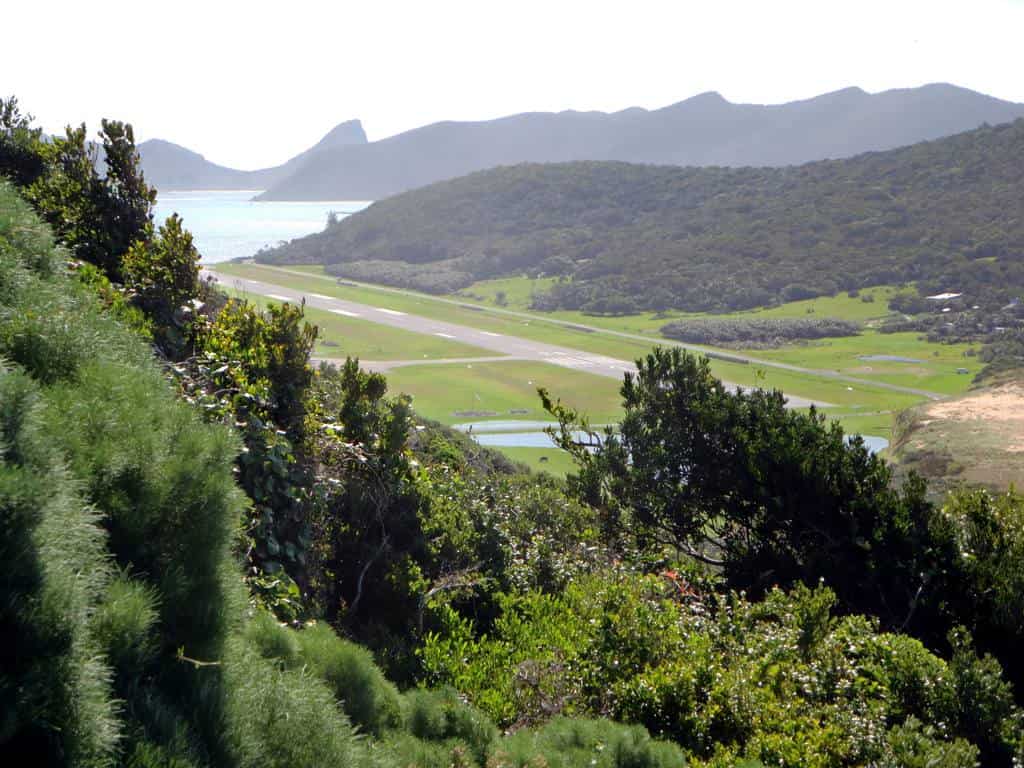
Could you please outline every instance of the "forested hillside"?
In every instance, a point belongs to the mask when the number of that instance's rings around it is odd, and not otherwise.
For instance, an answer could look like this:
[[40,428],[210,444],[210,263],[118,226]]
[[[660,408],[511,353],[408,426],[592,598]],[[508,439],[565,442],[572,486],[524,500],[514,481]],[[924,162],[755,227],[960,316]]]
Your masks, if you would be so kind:
[[655,348],[622,383],[623,421],[592,454],[576,443],[587,421],[543,390],[537,395],[559,427],[552,433],[578,464],[568,482],[530,475],[416,416],[408,400],[350,358],[342,367],[309,365],[317,333],[300,307],[285,303],[263,310],[199,281],[197,250],[177,215],[157,226],[129,124],[104,120],[97,144],[105,158],[101,177],[82,128],[48,143],[11,102],[0,102],[0,195],[0,697],[0,749],[5,765],[155,768],[615,768],[867,766],[1015,767],[1023,761],[1024,498],[961,488],[937,506],[917,477],[896,483],[886,462],[818,413],[787,409],[781,391],[730,392],[712,376],[706,359]]
[[1006,102],[946,83],[870,94],[858,88],[851,88],[779,105],[733,104],[717,93],[707,92],[657,110],[633,108],[613,113],[568,111],[553,113],[525,113],[479,122],[443,121],[367,144],[336,148],[271,186],[259,199],[274,200],[377,200],[426,185],[492,167],[527,162],[614,161],[692,166],[782,166],[894,148],[1024,117],[1024,105]]
[[896,150],[790,168],[677,168],[605,163],[512,166],[474,174],[387,199],[318,233],[257,254],[259,262],[325,263],[332,274],[434,292],[452,292],[480,279],[525,273],[555,275],[565,278],[535,300],[535,308],[617,313],[668,308],[711,311],[748,308],[874,285],[916,280],[922,292],[963,291],[968,301],[989,306],[1003,304],[1024,291],[1024,120]]

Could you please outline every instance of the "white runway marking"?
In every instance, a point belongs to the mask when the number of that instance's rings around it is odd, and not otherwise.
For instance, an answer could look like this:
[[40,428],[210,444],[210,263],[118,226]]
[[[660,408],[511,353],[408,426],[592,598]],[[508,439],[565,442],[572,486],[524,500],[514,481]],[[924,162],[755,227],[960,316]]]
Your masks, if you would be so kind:
[[389,309],[376,307],[376,310],[380,312],[395,316],[405,316],[407,313]]
[[268,297],[279,301],[288,302],[295,301],[290,297],[277,294],[268,293],[267,295]]
[[348,317],[358,317],[361,316],[357,313],[344,310],[340,309],[330,309],[329,311],[336,314]]
[[334,298],[322,294],[314,293],[309,293],[308,295],[315,298],[326,300],[331,300]]
[[435,335],[444,338],[448,339],[452,339],[456,338],[454,335],[446,333],[440,332],[436,332]]
[[488,331],[481,331],[482,334],[485,335],[493,337],[498,337],[502,335],[500,334]]

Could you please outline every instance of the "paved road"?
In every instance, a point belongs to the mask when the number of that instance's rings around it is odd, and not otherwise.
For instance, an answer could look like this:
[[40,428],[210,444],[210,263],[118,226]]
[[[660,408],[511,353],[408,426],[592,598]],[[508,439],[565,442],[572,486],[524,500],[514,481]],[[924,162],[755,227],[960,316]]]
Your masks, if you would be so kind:
[[[548,323],[604,335],[646,342],[651,345],[675,346],[712,357],[726,357],[764,368],[773,368],[807,375],[913,395],[933,400],[945,399],[947,395],[927,390],[861,378],[834,371],[808,368],[733,352],[656,337],[615,330],[574,322],[538,316],[538,314],[472,304],[474,308],[494,314]],[[413,291],[346,280],[349,284],[378,291],[459,306],[467,306],[468,302],[441,297],[429,296]],[[337,282],[337,278],[277,266],[260,264],[255,266],[302,277],[325,280],[333,284]]]
[[[280,301],[299,302],[304,298],[308,306],[349,317],[358,318],[416,333],[431,335],[476,346],[500,354],[502,359],[528,360],[541,362],[612,378],[621,379],[624,373],[635,371],[635,363],[570,348],[477,329],[385,308],[372,306],[264,282],[220,274],[207,267],[204,272],[226,285]],[[788,400],[790,407],[806,407],[812,404],[827,408],[830,404],[789,395]],[[468,362],[468,358],[456,361],[430,360],[435,364],[450,362]],[[481,362],[494,359],[492,356],[472,359]],[[397,367],[397,361],[386,365]],[[736,385],[724,382],[731,389]],[[428,361],[414,361],[420,365]]]

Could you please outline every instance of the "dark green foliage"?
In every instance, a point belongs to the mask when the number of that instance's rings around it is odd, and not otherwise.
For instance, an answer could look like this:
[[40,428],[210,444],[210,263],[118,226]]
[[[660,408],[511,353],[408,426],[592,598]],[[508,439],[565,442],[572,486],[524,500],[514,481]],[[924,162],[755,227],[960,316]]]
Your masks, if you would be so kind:
[[417,481],[417,469],[405,449],[412,417],[407,398],[387,399],[385,378],[359,370],[357,362],[349,359],[341,371],[320,375],[318,400],[324,421],[315,449],[321,475],[340,479],[323,484],[313,515],[311,579],[317,600],[332,624],[343,626],[364,642],[387,649],[392,657],[384,663],[391,673],[404,680],[409,674],[410,633],[414,629],[419,593],[425,586],[423,567],[429,555],[420,512],[430,501]]
[[1006,669],[1008,678],[1013,682],[1018,696],[1024,691],[1024,662],[1019,651],[1024,644],[1024,497],[1014,491],[996,495],[984,490],[959,489],[950,494],[942,510],[942,518],[955,540],[956,557],[950,565],[948,580],[943,590],[942,600],[937,609],[948,626],[961,624],[967,627],[981,649],[994,655]]
[[264,604],[276,606],[283,618],[297,619],[302,611],[297,605],[298,589],[294,582],[307,586],[306,560],[310,533],[311,469],[305,455],[310,439],[306,429],[311,406],[308,390],[315,375],[307,360],[318,330],[304,321],[302,308],[286,304],[264,311],[244,302],[228,300],[214,319],[198,333],[196,343],[204,352],[173,368],[185,399],[201,407],[207,419],[231,423],[240,429],[245,448],[238,461],[238,481],[253,503],[247,526],[250,583]]
[[384,676],[375,663],[372,654],[364,648],[341,639],[327,625],[317,625],[303,630],[298,636],[301,658],[309,672],[325,681],[354,725],[368,733],[379,736],[388,730],[397,729],[402,725],[401,702],[397,690]]
[[159,650],[157,642],[159,611],[157,594],[153,588],[143,583],[131,580],[125,572],[111,582],[92,620],[95,634],[111,665],[125,677],[130,676],[134,670],[146,667]]
[[[329,620],[387,655],[383,660],[391,675],[403,682],[415,679],[418,663],[413,656],[414,643],[449,607],[482,619],[494,612],[494,590],[534,587],[555,591],[604,558],[597,550],[596,522],[590,510],[568,499],[553,480],[492,474],[493,463],[433,430],[411,430],[412,416],[405,398],[389,399],[383,376],[364,372],[350,359],[341,371],[321,370],[317,385],[317,398],[324,425],[315,451],[322,475],[338,480],[322,484],[312,533],[313,573],[317,599]],[[406,445],[413,434],[420,446],[415,460]]]
[[236,381],[236,387],[263,401],[263,417],[285,429],[290,440],[301,443],[305,439],[306,393],[313,379],[313,371],[309,364],[309,356],[317,336],[317,328],[304,320],[303,307],[287,303],[271,305],[265,312],[245,302],[230,299],[206,332],[201,344],[206,354],[232,367],[230,374]]
[[661,333],[667,337],[690,343],[749,348],[774,347],[795,341],[831,337],[856,336],[861,329],[858,323],[830,318],[788,318],[776,319],[746,318],[728,320],[696,319],[673,322],[661,327]]
[[678,768],[686,764],[683,752],[675,744],[652,740],[646,730],[640,727],[617,724],[607,720],[593,720],[556,718],[537,731],[524,730],[498,744],[488,765],[492,768],[528,768],[540,764],[556,768]]
[[104,121],[99,136],[103,150],[106,172],[102,177],[97,173],[97,148],[87,143],[85,124],[76,129],[68,128],[64,137],[57,137],[40,148],[47,171],[27,188],[27,197],[75,256],[98,266],[114,281],[122,281],[122,260],[134,242],[148,239],[151,233],[151,211],[157,192],[146,184],[140,169],[131,126],[115,121]]
[[[970,629],[982,650],[994,654],[1008,667],[1010,679],[1020,684],[1021,669],[1017,650],[1023,638],[1020,573],[1024,573],[1024,555],[1019,534],[1023,504],[1013,493],[997,499],[983,491],[954,494],[942,512],[926,500],[923,483],[913,478],[895,491],[889,467],[857,441],[848,442],[837,424],[827,425],[822,417],[785,409],[781,392],[728,392],[710,375],[707,362],[677,350],[655,350],[623,384],[625,415],[617,435],[608,433],[596,455],[571,444],[572,414],[548,401],[549,409],[563,421],[562,443],[576,452],[581,468],[575,490],[602,510],[606,533],[621,547],[657,554],[667,545],[710,564],[720,565],[728,584],[756,596],[770,585],[815,584],[824,579],[838,594],[840,610],[879,617],[887,629],[911,632],[935,647],[945,646],[947,633],[961,623]],[[983,662],[987,706],[1005,707],[1012,700],[992,662]],[[1007,760],[1010,753],[998,736],[965,726],[965,732],[986,758]],[[988,727],[1009,717],[1007,710],[984,717]],[[955,653],[954,658],[963,670],[974,653]]]
[[232,751],[232,763],[240,768],[315,768],[369,765],[370,761],[365,744],[358,739],[327,686],[301,670],[283,669],[256,654],[242,643],[235,641],[229,646],[224,668],[225,686],[228,692],[225,713],[228,730],[225,736]]
[[[31,230],[32,217],[6,188],[0,190],[0,282],[3,286],[0,339],[12,339],[10,328],[27,314],[47,318],[65,334],[63,342],[32,352],[6,342],[3,351],[12,364],[30,363],[26,373],[4,372],[0,399],[5,448],[0,483],[15,474],[30,482],[4,488],[5,542],[14,548],[4,560],[4,668],[5,708],[0,735],[5,750],[32,750],[40,764],[106,765],[119,754],[136,765],[315,765],[356,763],[351,731],[326,688],[292,672],[278,676],[227,639],[241,620],[243,597],[237,567],[228,554],[242,504],[230,471],[237,444],[227,429],[203,425],[192,410],[177,401],[142,343],[101,313],[93,294],[60,274],[34,269],[48,260],[21,258],[22,222]],[[109,582],[107,562],[121,566],[121,576]],[[42,237],[26,253],[53,246]],[[113,681],[102,660],[105,655],[113,666]]]
[[848,443],[838,423],[828,424],[822,415],[786,409],[782,392],[754,391],[730,393],[711,375],[708,361],[677,349],[657,349],[638,363],[637,375],[627,375],[622,390],[625,414],[617,434],[608,434],[596,455],[575,447],[565,412],[553,405],[552,410],[563,421],[562,444],[576,453],[582,467],[576,486],[583,497],[604,511],[606,529],[631,530],[641,549],[667,544],[710,563],[722,565],[728,584],[757,595],[772,585],[815,584],[824,577],[836,591],[845,610],[881,617],[888,628],[909,625],[921,596],[933,596],[942,554],[934,550],[949,543],[930,539],[929,523],[933,510],[920,483],[909,480],[901,492],[890,488],[891,470],[858,439]]
[[166,338],[162,339],[161,347],[172,351],[172,357],[180,357],[180,351],[193,330],[191,326],[199,294],[199,254],[192,242],[192,234],[184,229],[180,217],[176,213],[166,220],[154,237],[148,240],[135,242],[124,256],[121,267],[128,288],[136,294],[136,301],[147,315],[153,317]]
[[774,590],[759,604],[731,595],[718,599],[693,589],[678,574],[666,571],[657,576],[608,575],[580,580],[560,595],[525,594],[508,598],[491,633],[473,640],[455,631],[427,638],[427,665],[440,682],[451,681],[503,724],[538,700],[552,713],[591,714],[645,725],[654,735],[676,741],[697,763],[732,766],[744,758],[782,766],[897,764],[901,761],[946,754],[951,759],[980,754],[984,765],[1009,765],[1024,724],[991,660],[980,660],[964,645],[946,662],[907,636],[880,633],[873,622],[860,616],[835,617],[830,610],[835,598],[829,590],[799,588],[789,595]]
[[1003,215],[1020,195],[1024,120],[899,149],[787,168],[684,168],[606,163],[527,164],[484,171],[390,197],[320,233],[259,254],[264,262],[325,263],[332,274],[446,293],[477,280],[526,273],[566,276],[534,301],[536,308],[616,313],[674,308],[696,311],[743,309],[875,285],[917,280],[926,291],[964,291],[974,303],[998,307],[1024,289],[1024,232],[1020,219]]
[[402,726],[401,700],[396,688],[385,678],[366,649],[339,638],[327,625],[313,625],[298,631],[282,626],[269,613],[259,612],[246,628],[245,637],[265,658],[276,660],[286,669],[302,669],[325,682],[352,723],[365,732],[378,736]]
[[483,765],[486,761],[489,748],[497,736],[497,730],[493,723],[479,710],[461,700],[453,689],[413,690],[406,694],[406,728],[414,736],[425,741],[450,742],[455,741],[465,745],[478,764]]
[[[49,436],[39,425],[40,391],[24,373],[0,369],[0,519],[4,532],[0,551],[0,751],[9,755],[31,755],[35,765],[112,766],[120,730],[110,689],[110,671],[99,655],[102,647],[90,628],[90,610],[102,593],[109,574],[103,555],[103,537],[96,515],[77,494],[74,481],[47,443]],[[0,230],[0,250],[5,244]]]
[[45,165],[41,150],[42,133],[40,129],[31,127],[34,118],[30,115],[22,114],[16,98],[12,96],[8,100],[0,99],[0,177],[6,177],[17,186],[25,187],[33,183],[44,173]]

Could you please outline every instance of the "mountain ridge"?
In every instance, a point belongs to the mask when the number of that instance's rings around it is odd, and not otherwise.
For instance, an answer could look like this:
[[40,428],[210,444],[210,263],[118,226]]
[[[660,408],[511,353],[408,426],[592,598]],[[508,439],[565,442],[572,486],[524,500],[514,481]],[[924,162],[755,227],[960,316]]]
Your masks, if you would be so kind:
[[377,199],[488,168],[525,162],[615,161],[676,166],[772,167],[853,156],[868,151],[881,151],[956,134],[982,125],[1008,122],[1024,116],[1024,106],[940,82],[914,88],[894,89],[871,94],[856,86],[778,105],[734,104],[713,90],[652,111],[636,107],[609,113],[571,111],[521,113],[483,121],[440,121],[377,141],[331,149],[318,156],[318,161],[275,183],[257,198],[262,200]]
[[902,148],[784,168],[685,168],[598,161],[520,164],[485,170],[404,193],[376,203],[317,234],[257,254],[257,261],[276,263],[323,263],[337,276],[439,293],[454,293],[478,280],[526,274],[561,278],[545,293],[534,298],[535,309],[570,309],[601,314],[670,309],[713,311],[744,309],[878,285],[915,281],[922,290],[962,292],[983,305],[1005,303],[1024,291],[1024,123],[1023,119]]
[[249,171],[234,169],[211,162],[198,152],[164,139],[155,138],[139,143],[138,149],[147,181],[163,191],[228,189],[249,190],[261,190],[278,183],[296,171],[314,155],[346,144],[367,143],[367,137],[359,119],[345,121],[335,126],[313,146],[277,166]]

